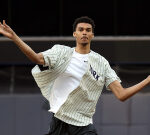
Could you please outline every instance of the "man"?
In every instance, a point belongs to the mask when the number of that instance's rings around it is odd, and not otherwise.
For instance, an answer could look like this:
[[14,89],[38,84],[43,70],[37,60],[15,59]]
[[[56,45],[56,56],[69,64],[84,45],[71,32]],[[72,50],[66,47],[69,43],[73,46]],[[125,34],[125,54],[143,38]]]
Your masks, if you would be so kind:
[[[76,39],[76,47],[72,48],[65,46],[59,45],[55,45],[50,49],[44,52],[40,53],[35,53],[27,44],[23,42],[7,24],[3,20],[3,24],[0,24],[0,33],[14,41],[24,54],[32,61],[38,64],[32,69],[32,73],[37,84],[41,90],[43,95],[50,103],[50,111],[54,114],[48,135],[62,135],[66,134],[71,135],[95,135],[97,134],[92,124],[92,117],[95,112],[96,104],[101,93],[104,85],[105,85],[107,89],[111,90],[120,101],[124,101],[139,91],[150,83],[150,76],[141,82],[131,87],[127,88],[123,88],[120,82],[121,82],[119,78],[116,74],[111,68],[108,62],[105,58],[98,54],[90,50],[90,43],[94,36],[94,29],[95,25],[93,20],[88,17],[81,17],[76,19],[73,25],[73,35]],[[44,67],[48,69],[45,70],[41,69]]]

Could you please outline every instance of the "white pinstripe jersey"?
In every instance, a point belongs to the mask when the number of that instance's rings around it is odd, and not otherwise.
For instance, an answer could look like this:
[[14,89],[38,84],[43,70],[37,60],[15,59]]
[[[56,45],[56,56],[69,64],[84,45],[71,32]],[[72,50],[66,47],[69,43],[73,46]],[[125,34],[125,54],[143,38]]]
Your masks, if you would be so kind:
[[[55,117],[69,124],[79,126],[85,126],[91,123],[92,123],[92,117],[95,112],[96,106],[96,104],[101,94],[104,85],[106,85],[106,88],[112,82],[116,80],[120,81],[119,77],[117,76],[115,72],[110,66],[107,60],[103,57],[97,53],[96,53],[92,51],[88,54],[88,67],[86,72],[83,76],[79,86],[74,90],[70,93],[66,101],[65,102],[60,108],[56,114],[55,112]],[[37,64],[32,70],[32,74],[44,97],[49,100],[51,89],[56,78],[65,71],[68,65],[71,58],[74,49],[67,46],[59,45],[55,45],[50,49],[44,52],[43,53],[44,58],[46,65],[44,66],[49,66],[49,70],[41,71]]]

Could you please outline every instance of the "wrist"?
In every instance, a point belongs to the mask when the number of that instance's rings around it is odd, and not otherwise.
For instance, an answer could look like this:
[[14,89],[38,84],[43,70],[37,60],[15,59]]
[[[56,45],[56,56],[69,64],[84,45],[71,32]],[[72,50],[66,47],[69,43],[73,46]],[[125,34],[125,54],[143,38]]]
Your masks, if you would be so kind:
[[9,38],[15,42],[18,38],[18,37],[15,32],[13,32],[11,37]]

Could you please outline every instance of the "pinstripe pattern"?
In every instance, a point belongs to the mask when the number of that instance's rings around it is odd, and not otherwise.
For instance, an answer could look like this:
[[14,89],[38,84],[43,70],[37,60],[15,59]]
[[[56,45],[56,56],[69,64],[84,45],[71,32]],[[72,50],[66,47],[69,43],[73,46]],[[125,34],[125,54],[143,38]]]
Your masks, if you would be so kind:
[[[83,76],[79,86],[73,91],[70,93],[65,103],[63,104],[55,115],[55,117],[56,117],[61,120],[72,125],[81,126],[85,126],[91,123],[92,123],[92,117],[95,112],[96,104],[102,91],[104,84],[108,87],[108,85],[112,82],[116,80],[120,80],[116,74],[111,68],[109,64],[105,58],[98,54],[92,51],[91,51],[88,56],[88,67],[86,72]],[[49,99],[51,89],[54,81],[59,75],[65,71],[68,65],[72,55],[73,51],[73,49],[69,47],[59,45],[55,45],[53,48],[47,51],[43,52],[44,57],[46,65],[49,65],[49,70],[43,71],[41,72],[38,67],[39,66],[35,66],[32,70],[32,74],[39,87],[40,88],[42,93],[45,98]]]

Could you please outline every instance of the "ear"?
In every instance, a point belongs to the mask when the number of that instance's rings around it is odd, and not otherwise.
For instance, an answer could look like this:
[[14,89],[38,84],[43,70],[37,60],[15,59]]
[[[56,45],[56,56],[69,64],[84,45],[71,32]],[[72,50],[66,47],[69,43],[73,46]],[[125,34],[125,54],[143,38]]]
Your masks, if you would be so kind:
[[92,35],[92,38],[94,38],[94,32]]
[[73,37],[77,38],[76,37],[76,32],[73,32]]

